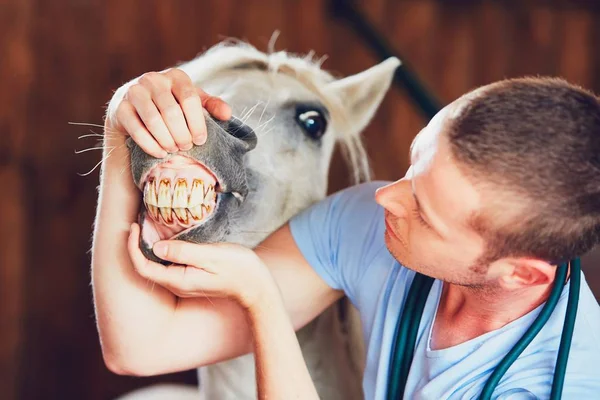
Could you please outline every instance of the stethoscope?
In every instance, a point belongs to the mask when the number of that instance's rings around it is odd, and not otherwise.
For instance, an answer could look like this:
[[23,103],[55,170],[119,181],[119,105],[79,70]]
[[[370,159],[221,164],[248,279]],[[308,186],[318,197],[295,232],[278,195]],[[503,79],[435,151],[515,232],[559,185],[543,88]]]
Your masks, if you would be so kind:
[[[540,331],[549,319],[557,304],[564,285],[569,267],[571,271],[569,296],[554,375],[550,399],[557,400],[561,398],[578,305],[580,286],[580,259],[576,258],[567,263],[562,263],[558,268],[550,295],[539,315],[521,338],[496,367],[488,379],[478,399],[483,400],[488,400],[502,377],[513,363]],[[405,387],[413,357],[419,325],[428,296],[434,279],[417,273],[412,282],[402,313],[398,319],[392,345],[393,350],[391,355],[386,400],[398,400],[403,398]]]

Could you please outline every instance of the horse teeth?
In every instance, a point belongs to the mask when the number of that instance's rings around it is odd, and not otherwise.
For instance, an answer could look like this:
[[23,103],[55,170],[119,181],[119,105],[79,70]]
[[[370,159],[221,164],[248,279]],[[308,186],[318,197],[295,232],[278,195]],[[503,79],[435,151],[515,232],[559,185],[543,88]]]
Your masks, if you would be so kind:
[[189,208],[185,210],[187,215],[186,216],[186,221],[190,222],[190,219],[194,219],[195,220],[194,216],[193,216],[191,211]]
[[[157,206],[161,208],[172,208],[172,199],[170,189],[170,180],[166,179],[162,179],[159,186],[158,191],[158,202]],[[170,214],[170,209],[169,212]]]
[[186,208],[188,205],[187,187],[187,183],[185,179],[179,179],[175,187],[172,202],[172,208]]
[[201,220],[203,216],[203,211],[202,207],[204,206],[197,205],[199,206],[192,207],[188,209],[193,219],[197,221]]
[[182,224],[187,224],[188,220],[187,209],[185,208],[174,208],[173,210],[179,222],[184,223]]
[[208,205],[215,201],[216,197],[216,194],[213,186],[211,184],[205,194],[205,195],[203,203],[206,205]]
[[171,207],[160,207],[159,209],[163,220],[167,223],[170,224],[173,222],[172,209]]
[[148,205],[154,206],[158,206],[158,202],[155,184],[153,179],[150,179],[144,188],[144,202]]
[[203,181],[198,179],[194,179],[192,186],[191,192],[189,198],[189,207],[194,207],[203,203],[204,201],[204,188]]
[[159,210],[157,206],[147,204],[147,208],[152,218],[156,221],[158,221],[159,215]]

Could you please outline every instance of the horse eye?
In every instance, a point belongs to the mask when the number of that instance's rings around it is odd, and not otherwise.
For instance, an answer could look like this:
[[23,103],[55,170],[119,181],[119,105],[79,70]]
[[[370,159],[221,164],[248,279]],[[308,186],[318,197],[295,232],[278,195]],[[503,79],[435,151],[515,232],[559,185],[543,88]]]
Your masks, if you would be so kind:
[[327,122],[325,118],[322,113],[316,110],[298,110],[296,118],[298,123],[305,132],[313,139],[317,140],[321,138],[324,134],[326,130],[327,126]]

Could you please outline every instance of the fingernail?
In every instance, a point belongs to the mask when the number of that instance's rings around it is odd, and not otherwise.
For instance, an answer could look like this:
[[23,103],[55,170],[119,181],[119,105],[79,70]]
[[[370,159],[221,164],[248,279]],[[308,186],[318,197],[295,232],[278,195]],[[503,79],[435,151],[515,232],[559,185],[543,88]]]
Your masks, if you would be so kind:
[[167,253],[167,247],[168,247],[166,243],[158,242],[154,244],[153,249],[154,254],[159,257],[164,257]]
[[186,151],[190,150],[193,146],[194,145],[190,143],[190,144],[183,146],[181,148],[182,151]]
[[204,143],[203,138],[202,136],[197,136],[193,138],[193,143],[197,145],[202,145]]
[[163,150],[163,152],[162,150],[159,154],[159,158],[165,158],[168,154],[168,152]]

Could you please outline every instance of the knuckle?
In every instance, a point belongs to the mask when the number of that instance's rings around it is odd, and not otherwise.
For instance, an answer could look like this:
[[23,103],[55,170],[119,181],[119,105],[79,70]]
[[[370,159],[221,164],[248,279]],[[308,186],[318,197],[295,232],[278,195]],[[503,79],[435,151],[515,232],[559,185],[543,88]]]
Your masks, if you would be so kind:
[[181,109],[179,105],[175,104],[169,104],[169,105],[165,107],[163,111],[164,117],[170,119],[177,118],[182,115],[181,114]]
[[185,101],[191,99],[196,99],[199,97],[195,87],[194,87],[190,85],[186,85],[186,86],[180,89],[179,98],[180,96],[181,101]]
[[136,83],[129,88],[126,94],[126,99],[141,99],[145,98],[149,96],[147,89],[145,87],[138,83]]
[[179,260],[182,254],[181,250],[179,246],[173,245],[168,245],[167,250],[166,257],[170,260],[177,261]]
[[174,80],[181,82],[179,83],[184,83],[191,82],[191,79],[188,74],[183,71],[182,69],[178,68],[171,68],[165,73],[169,76]]
[[164,108],[171,106],[177,105],[174,97],[171,91],[169,90],[164,90],[156,94],[155,98],[156,104]]
[[143,118],[146,122],[146,126],[147,124],[148,128],[154,131],[158,130],[162,130],[163,124],[163,118],[157,112],[151,111],[149,111],[144,114]]
[[151,72],[147,72],[140,76],[139,81],[138,79],[139,84],[143,85],[144,86],[149,85],[153,85],[158,81],[160,80],[160,74],[156,72],[152,71]]

